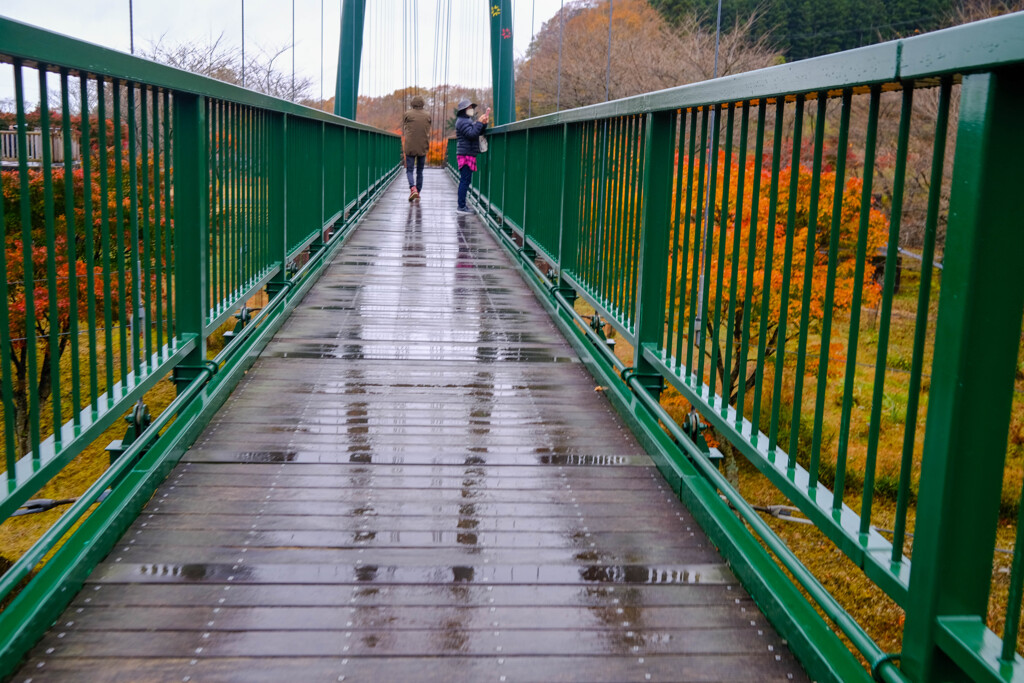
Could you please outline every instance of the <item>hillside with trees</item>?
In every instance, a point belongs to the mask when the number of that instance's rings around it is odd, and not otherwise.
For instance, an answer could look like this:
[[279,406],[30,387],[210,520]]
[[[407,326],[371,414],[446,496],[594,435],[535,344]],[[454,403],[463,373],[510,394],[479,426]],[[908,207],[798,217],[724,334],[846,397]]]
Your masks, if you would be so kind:
[[[606,77],[606,66],[609,62],[609,3],[590,0],[572,0],[540,28],[516,68],[517,116],[523,118],[630,96],[708,79],[713,75],[715,34],[694,19],[683,19],[671,24],[643,0],[621,0],[612,7],[610,68]],[[767,41],[752,37],[749,26],[740,21],[723,39],[719,69],[720,76],[768,66],[781,60],[781,54],[770,47]]]
[[[921,33],[986,17],[1024,9],[1024,2],[1018,0],[722,0],[722,26],[725,31],[736,25],[748,25],[753,39],[767,40],[781,51],[788,62]],[[707,29],[714,30],[718,0],[649,0],[650,4],[671,24],[676,25],[696,21]]]

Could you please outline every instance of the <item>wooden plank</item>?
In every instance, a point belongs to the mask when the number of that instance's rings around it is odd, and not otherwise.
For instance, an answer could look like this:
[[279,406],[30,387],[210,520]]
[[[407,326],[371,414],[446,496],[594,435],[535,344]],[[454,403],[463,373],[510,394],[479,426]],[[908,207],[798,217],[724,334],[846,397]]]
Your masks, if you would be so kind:
[[434,591],[424,590],[420,586],[396,584],[366,585],[308,584],[233,585],[226,592],[223,585],[200,583],[156,584],[124,583],[98,583],[91,578],[88,586],[76,597],[69,610],[69,615],[89,606],[142,606],[155,607],[163,605],[221,607],[297,606],[349,608],[370,607],[449,606],[456,589],[462,605],[483,605],[488,608],[545,606],[549,607],[646,608],[736,605],[744,615],[756,612],[749,597],[738,584],[689,584],[685,585],[651,584],[632,585],[627,588],[610,584],[584,585],[466,585]]
[[336,657],[365,655],[384,656],[539,656],[616,654],[630,657],[657,654],[694,655],[737,655],[783,647],[778,638],[769,632],[759,635],[753,627],[734,629],[620,629],[611,638],[606,632],[578,629],[494,629],[481,632],[468,631],[460,625],[439,621],[435,628],[420,630],[327,631],[323,630],[289,631],[271,630],[217,631],[161,631],[159,639],[149,632],[131,631],[96,632],[72,629],[46,635],[40,643],[42,649],[54,648],[49,657],[192,657],[243,657],[259,659],[275,657],[318,656]]
[[[400,613],[389,607],[354,607],[343,609],[321,606],[293,607],[230,607],[224,608],[192,607],[90,607],[77,615],[74,629],[89,631],[230,631],[253,630],[289,631],[324,630],[344,631],[391,630],[431,630],[442,624],[458,624],[461,630],[517,629],[617,631],[625,625],[627,629],[634,611],[620,615],[592,608],[539,606],[491,608],[484,606],[443,605],[439,606],[403,606]],[[643,626],[648,629],[699,630],[766,628],[768,623],[760,614],[744,612],[736,605],[686,607],[644,607]]]
[[30,661],[24,669],[33,671],[33,683],[52,681],[109,681],[113,683],[144,683],[148,681],[190,681],[237,683],[241,678],[249,683],[276,683],[295,679],[298,671],[303,682],[334,683],[341,681],[415,681],[425,683],[449,683],[453,681],[500,681],[503,675],[507,681],[586,681],[592,683],[619,683],[632,680],[668,683],[690,682],[697,683],[727,681],[759,683],[787,682],[803,678],[798,664],[788,655],[758,653],[753,655],[707,656],[650,655],[643,657],[596,656],[582,657],[408,657],[394,658],[349,656],[304,658],[292,657],[260,660],[259,666],[251,666],[250,661],[230,658],[205,658],[157,659],[127,658],[41,659]]

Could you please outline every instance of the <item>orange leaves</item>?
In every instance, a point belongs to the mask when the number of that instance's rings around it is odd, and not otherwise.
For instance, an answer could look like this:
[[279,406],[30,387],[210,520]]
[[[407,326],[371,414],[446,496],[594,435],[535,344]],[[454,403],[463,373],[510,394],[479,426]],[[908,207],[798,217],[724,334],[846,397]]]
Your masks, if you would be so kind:
[[[85,262],[79,258],[74,259],[74,278],[72,272],[70,255],[65,235],[58,233],[52,250],[41,244],[31,246],[31,277],[34,331],[30,333],[26,330],[27,300],[25,293],[25,263],[22,240],[14,236],[8,237],[5,250],[9,324],[14,349],[22,349],[28,336],[45,337],[54,325],[61,334],[68,329],[72,314],[79,319],[85,316],[89,294]],[[56,289],[56,309],[51,311],[49,287],[49,268],[50,258],[54,266]],[[95,290],[94,295],[97,302],[103,301],[101,269],[97,267],[94,271]],[[76,295],[72,303],[72,290]]]
[[447,154],[447,140],[431,140],[429,144],[429,148],[426,161],[427,165],[434,166],[438,166],[443,165]]
[[[739,291],[735,303],[728,300],[734,249],[738,246],[738,290],[744,287],[750,241],[754,239],[754,302],[763,302],[765,269],[771,269],[768,286],[770,324],[777,320],[784,301],[791,321],[801,315],[808,244],[813,251],[811,257],[809,319],[818,320],[825,316],[830,245],[833,228],[839,231],[832,306],[833,310],[848,310],[853,303],[861,209],[862,180],[855,177],[847,178],[839,189],[842,194],[837,222],[833,220],[836,176],[834,171],[823,171],[818,180],[816,193],[812,196],[813,180],[811,169],[803,165],[797,167],[796,193],[791,204],[792,167],[780,169],[777,195],[774,199],[774,222],[768,223],[772,207],[770,163],[763,163],[757,198],[757,223],[752,231],[750,222],[753,203],[754,163],[751,159],[744,168],[744,196],[737,199],[739,165],[735,159],[727,160],[720,152],[713,212],[714,244],[710,247],[711,273],[711,302],[714,306],[719,272],[724,280],[722,305],[725,310],[742,303]],[[872,278],[871,260],[886,245],[888,221],[881,211],[871,207],[868,211],[864,247],[865,261],[862,265],[862,305],[873,306],[881,293]],[[728,206],[722,205],[726,163],[731,175]],[[787,231],[791,231],[791,259],[786,263]],[[725,242],[724,263],[719,263],[722,238]],[[788,291],[783,291],[786,269],[790,272]],[[695,207],[691,221],[695,222],[702,207]],[[741,202],[742,209],[738,229],[736,211]],[[771,263],[767,259],[769,238],[772,246]]]

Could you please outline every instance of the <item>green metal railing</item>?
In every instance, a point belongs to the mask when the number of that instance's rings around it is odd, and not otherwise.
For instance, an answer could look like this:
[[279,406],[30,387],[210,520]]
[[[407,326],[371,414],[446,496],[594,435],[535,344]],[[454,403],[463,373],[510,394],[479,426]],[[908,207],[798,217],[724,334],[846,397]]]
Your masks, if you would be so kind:
[[[237,380],[358,219],[399,168],[400,138],[361,124],[0,18],[0,69],[6,69],[15,87],[18,165],[4,168],[0,220],[6,240],[0,264],[6,275],[0,293],[0,351],[5,469],[0,487],[0,520],[7,520],[159,382],[173,376],[179,396],[0,580],[0,600],[32,573],[39,572],[0,616],[0,676],[7,672],[66,603],[87,572],[103,555]],[[44,139],[59,130],[69,161],[73,139],[81,146],[81,164],[55,164],[45,144],[41,162],[30,164],[26,139],[30,126],[38,126]],[[213,359],[206,340],[259,294],[266,300],[258,314]],[[57,553],[40,569],[40,561],[63,541]],[[74,536],[67,533],[90,512]]]
[[[634,426],[663,457],[659,464],[816,679],[851,680],[872,676],[887,680],[1024,680],[1024,660],[1016,653],[1024,569],[1024,547],[1014,554],[1004,605],[989,622],[997,528],[1014,522],[1020,504],[1021,452],[1007,452],[1011,420],[1019,432],[1024,416],[1021,363],[1024,232],[1016,197],[1024,180],[1024,136],[1015,122],[1024,106],[1024,15],[1017,14],[891,43],[555,114],[491,129],[472,184],[477,207],[521,261],[569,334],[576,336]],[[781,493],[906,614],[900,653],[884,653],[713,464],[701,435],[706,427]],[[820,621],[799,592],[807,594],[868,663],[864,668]],[[633,349],[629,363],[614,356],[595,323],[609,324]],[[668,386],[695,409],[689,416],[669,413]]]

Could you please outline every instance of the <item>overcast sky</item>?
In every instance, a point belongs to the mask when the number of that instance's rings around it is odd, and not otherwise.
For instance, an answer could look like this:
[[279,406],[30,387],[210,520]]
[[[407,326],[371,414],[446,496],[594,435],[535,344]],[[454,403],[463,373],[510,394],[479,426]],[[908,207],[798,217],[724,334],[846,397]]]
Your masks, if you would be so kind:
[[[242,4],[245,8],[245,51],[274,51],[292,44],[292,11],[294,6],[295,73],[313,80],[312,96],[330,98],[334,91],[342,0],[132,0],[136,50],[162,39],[167,46],[185,42],[208,42],[223,33],[225,43],[242,45]],[[380,95],[410,84],[429,85],[445,80],[442,59],[444,34],[438,42],[435,29],[439,0],[417,0],[412,4],[401,0],[368,0],[360,88],[361,94]],[[0,0],[0,15],[80,39],[126,52],[130,50],[129,0]],[[450,50],[447,81],[464,85],[485,86],[491,81],[488,38],[489,4],[486,0],[450,0],[451,14]],[[532,33],[557,12],[563,0],[513,0],[514,49],[518,58],[526,51]],[[0,98],[12,97],[11,68],[0,66]],[[292,70],[291,49],[277,60],[285,74]],[[412,26],[418,26],[419,60],[413,59]],[[412,5],[416,16],[403,20],[404,6]]]

